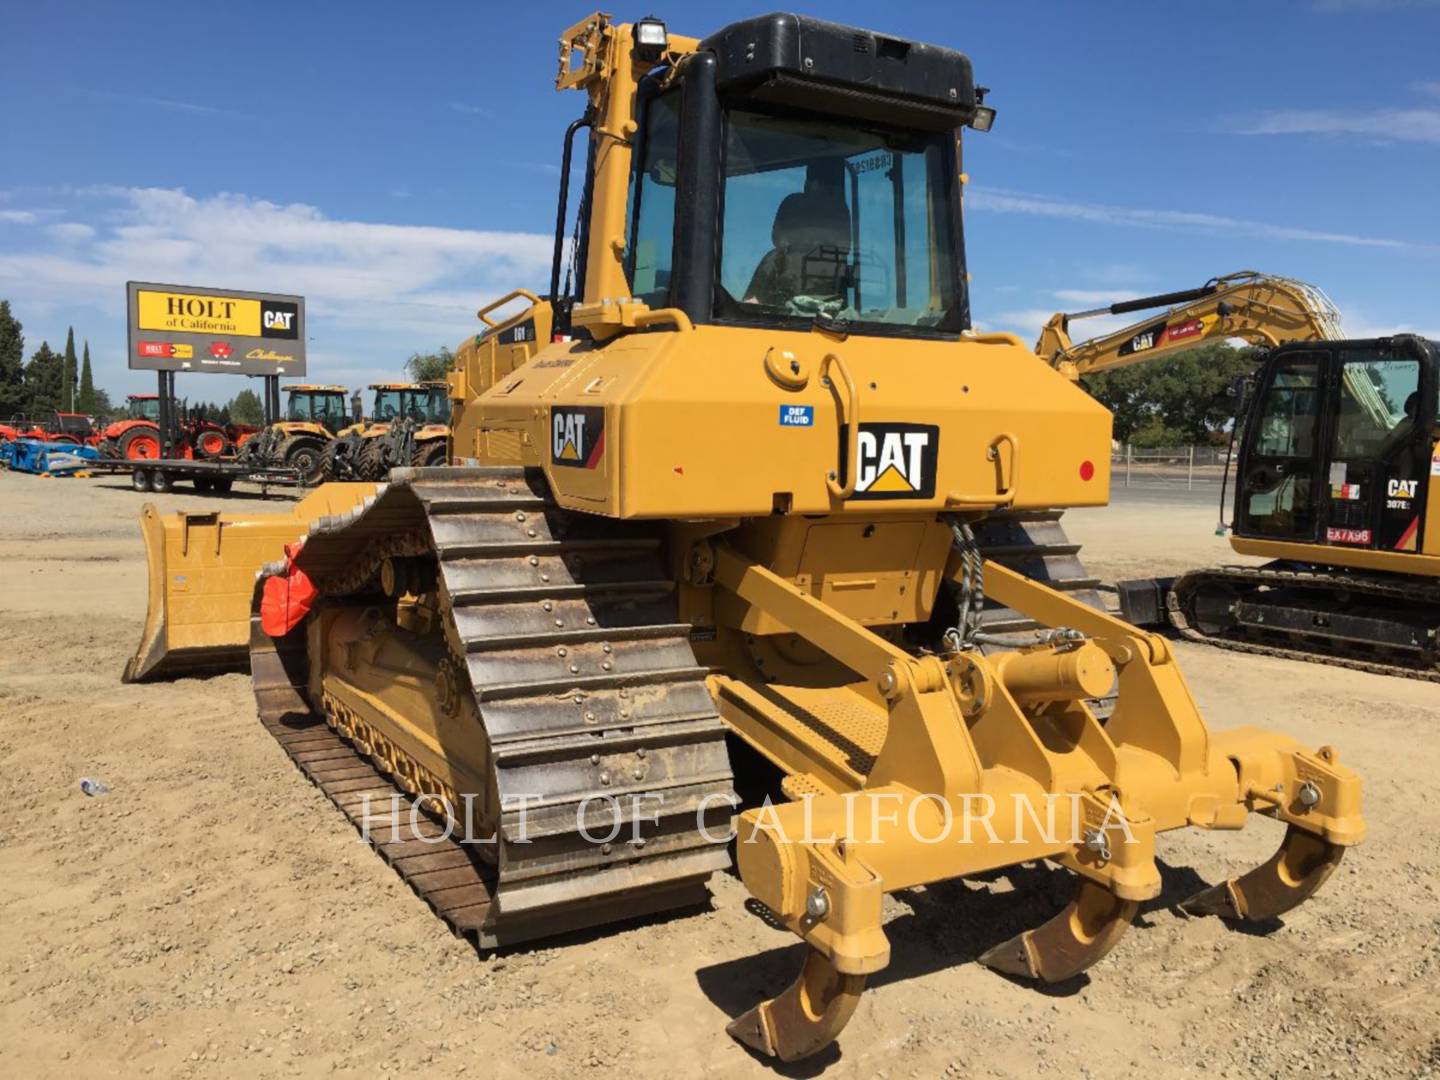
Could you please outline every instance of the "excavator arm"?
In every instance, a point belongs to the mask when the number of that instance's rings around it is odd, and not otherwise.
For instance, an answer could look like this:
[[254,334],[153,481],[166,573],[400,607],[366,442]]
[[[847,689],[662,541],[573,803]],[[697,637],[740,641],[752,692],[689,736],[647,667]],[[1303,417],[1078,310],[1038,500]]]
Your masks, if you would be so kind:
[[[1339,311],[1320,289],[1304,282],[1247,270],[1215,278],[1200,288],[1125,301],[1081,312],[1054,314],[1042,330],[1034,352],[1073,379],[1192,348],[1209,340],[1235,338],[1272,347],[1292,340],[1333,340],[1342,337]],[[1071,322],[1086,318],[1151,310],[1168,306],[1168,310],[1108,334],[1075,343],[1070,336]]]

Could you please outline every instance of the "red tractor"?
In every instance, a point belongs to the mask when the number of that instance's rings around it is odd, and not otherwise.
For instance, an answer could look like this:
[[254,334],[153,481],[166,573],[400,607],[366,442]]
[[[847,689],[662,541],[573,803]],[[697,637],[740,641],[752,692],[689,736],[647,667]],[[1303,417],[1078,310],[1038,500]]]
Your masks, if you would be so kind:
[[[160,458],[162,443],[159,424],[160,403],[157,394],[128,395],[127,418],[111,423],[104,431],[98,445],[103,456],[128,460],[152,460]],[[258,429],[249,425],[233,425],[227,428],[215,422],[190,416],[180,420],[180,444],[175,450],[175,456],[185,459],[216,459],[233,455]],[[184,416],[183,405],[179,412]]]
[[32,439],[54,443],[66,443],[74,445],[98,445],[101,437],[95,430],[89,417],[83,414],[56,411],[43,421],[14,417],[0,424],[0,443],[18,439]]

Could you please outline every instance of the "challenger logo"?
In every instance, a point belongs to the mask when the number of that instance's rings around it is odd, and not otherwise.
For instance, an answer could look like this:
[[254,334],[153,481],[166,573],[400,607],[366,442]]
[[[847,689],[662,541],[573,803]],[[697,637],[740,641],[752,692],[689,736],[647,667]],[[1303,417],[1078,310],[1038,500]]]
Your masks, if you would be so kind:
[[556,407],[551,410],[552,442],[552,464],[559,466],[594,469],[604,457],[604,411],[602,407],[584,407],[564,408]]
[[939,434],[939,426],[901,423],[861,424],[856,441],[856,482],[854,499],[928,499],[934,497]]

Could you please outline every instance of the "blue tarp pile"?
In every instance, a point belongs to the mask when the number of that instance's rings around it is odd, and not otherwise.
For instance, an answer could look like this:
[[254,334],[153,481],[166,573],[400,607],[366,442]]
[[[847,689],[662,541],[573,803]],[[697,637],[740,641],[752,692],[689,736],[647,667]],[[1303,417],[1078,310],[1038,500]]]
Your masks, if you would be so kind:
[[63,442],[53,442],[31,439],[20,439],[0,443],[0,467],[36,474],[67,475],[84,469],[87,464],[98,459],[100,455],[96,448],[89,446],[80,446]]

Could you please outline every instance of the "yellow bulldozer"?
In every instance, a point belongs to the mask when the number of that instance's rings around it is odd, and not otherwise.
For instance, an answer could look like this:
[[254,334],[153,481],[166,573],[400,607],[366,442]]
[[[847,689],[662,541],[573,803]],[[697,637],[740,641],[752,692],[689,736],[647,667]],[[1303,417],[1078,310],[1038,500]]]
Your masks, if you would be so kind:
[[[1045,924],[993,945],[982,961],[1021,979],[1065,981],[1104,957],[1160,885],[1155,837],[1173,828],[1240,829],[1254,813],[1286,824],[1278,853],[1260,867],[1202,890],[1185,907],[1259,925],[1310,897],[1364,832],[1358,779],[1331,749],[1253,728],[1213,732],[1200,716],[1169,643],[988,557],[976,534],[992,516],[1107,501],[1110,415],[1016,337],[971,328],[961,227],[963,129],[988,130],[994,115],[965,55],[947,48],[789,14],[747,19],[695,40],[652,18],[622,25],[596,13],[563,33],[557,88],[583,93],[587,107],[567,134],[550,294],[515,292],[481,311],[485,329],[451,374],[456,468],[394,469],[387,485],[345,488],[278,521],[240,517],[156,522],[150,548],[162,603],[189,564],[207,571],[184,585],[195,602],[252,572],[263,529],[292,535],[254,584],[250,663],[261,720],[290,757],[451,928],[488,948],[697,904],[711,874],[732,864],[759,906],[806,945],[795,983],[732,1020],[728,1031],[758,1055],[796,1061],[831,1044],[853,1015],[867,978],[890,963],[882,902],[887,893],[1046,859],[1074,876],[1075,898]],[[560,287],[571,145],[583,130],[590,144],[570,269]],[[1041,630],[1002,648],[980,626],[987,601],[1024,614]],[[1108,694],[1115,703],[1103,722],[1088,703]],[[409,815],[375,816],[401,794]]]

